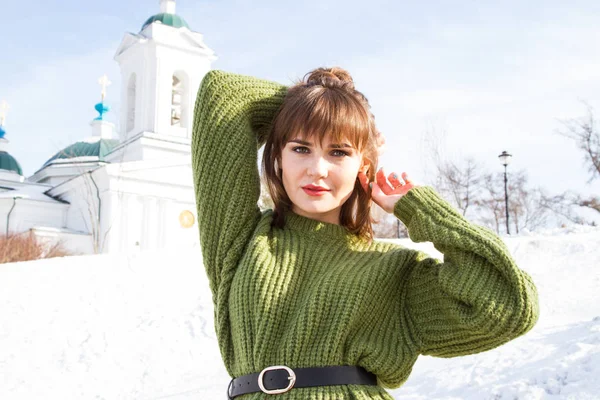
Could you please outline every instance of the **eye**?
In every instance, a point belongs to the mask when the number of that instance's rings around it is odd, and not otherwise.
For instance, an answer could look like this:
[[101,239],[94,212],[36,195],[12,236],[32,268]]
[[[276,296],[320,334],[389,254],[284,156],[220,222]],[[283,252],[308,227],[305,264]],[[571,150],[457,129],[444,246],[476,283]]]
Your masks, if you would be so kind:
[[345,151],[339,150],[335,150],[331,153],[337,157],[342,157],[349,156],[349,153]]
[[303,146],[292,147],[292,151],[302,154],[306,154],[310,151],[309,150],[307,147]]

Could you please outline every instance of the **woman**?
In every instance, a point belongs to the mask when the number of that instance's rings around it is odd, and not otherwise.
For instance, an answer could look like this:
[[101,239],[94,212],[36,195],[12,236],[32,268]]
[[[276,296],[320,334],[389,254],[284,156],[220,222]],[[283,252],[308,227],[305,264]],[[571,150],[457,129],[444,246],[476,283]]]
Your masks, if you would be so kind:
[[[401,178],[376,171],[379,136],[366,98],[355,89],[351,77],[345,70],[318,68],[302,81],[289,88],[269,81],[213,70],[205,76],[197,97],[192,144],[193,165],[201,245],[214,303],[215,327],[224,364],[232,379],[227,390],[229,398],[250,399],[278,398],[283,399],[393,399],[383,387],[396,388],[405,383],[419,354],[452,358],[492,349],[530,330],[538,319],[537,291],[530,277],[518,268],[500,238],[487,229],[469,223],[431,188],[414,185],[405,173]],[[414,242],[431,241],[444,256],[443,262],[395,244],[372,241],[370,206],[373,201],[402,221]],[[262,213],[257,206],[260,190],[256,151],[264,144],[263,170],[275,208]]]

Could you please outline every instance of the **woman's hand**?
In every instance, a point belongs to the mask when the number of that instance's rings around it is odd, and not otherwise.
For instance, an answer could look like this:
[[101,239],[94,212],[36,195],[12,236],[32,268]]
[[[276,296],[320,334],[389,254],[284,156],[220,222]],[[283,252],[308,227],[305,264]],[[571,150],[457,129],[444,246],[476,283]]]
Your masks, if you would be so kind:
[[396,173],[391,173],[387,178],[387,182],[383,168],[380,168],[376,175],[376,181],[369,185],[368,178],[364,172],[359,172],[358,177],[360,184],[367,193],[371,190],[372,200],[384,210],[389,213],[393,213],[394,207],[397,201],[411,189],[416,186],[409,178],[406,172],[402,172],[402,178],[399,178]]

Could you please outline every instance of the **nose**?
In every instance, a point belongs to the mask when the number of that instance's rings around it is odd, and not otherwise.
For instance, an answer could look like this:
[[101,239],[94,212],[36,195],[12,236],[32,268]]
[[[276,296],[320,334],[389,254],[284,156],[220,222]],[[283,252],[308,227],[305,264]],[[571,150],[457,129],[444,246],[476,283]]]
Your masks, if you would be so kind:
[[327,177],[328,173],[329,163],[322,157],[318,157],[310,164],[307,170],[308,175],[314,178],[323,178]]

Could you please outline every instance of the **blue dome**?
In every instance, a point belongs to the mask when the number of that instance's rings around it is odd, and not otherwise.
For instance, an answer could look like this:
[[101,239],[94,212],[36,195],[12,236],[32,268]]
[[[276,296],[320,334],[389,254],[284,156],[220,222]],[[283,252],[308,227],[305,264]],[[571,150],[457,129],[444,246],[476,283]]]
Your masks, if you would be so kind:
[[181,17],[175,14],[165,13],[159,13],[149,18],[143,25],[141,30],[143,30],[149,25],[155,22],[159,22],[165,25],[170,26],[176,28],[180,28],[184,27],[190,29],[186,21]]
[[15,158],[8,153],[4,151],[0,151],[0,170],[4,170],[13,171],[17,173],[22,176],[23,175],[21,167]]
[[60,151],[48,160],[44,165],[45,166],[58,159],[70,159],[80,157],[98,157],[98,160],[102,161],[106,155],[110,153],[115,148],[119,145],[119,141],[115,139],[101,139],[96,142],[88,143],[90,142],[77,142]]

